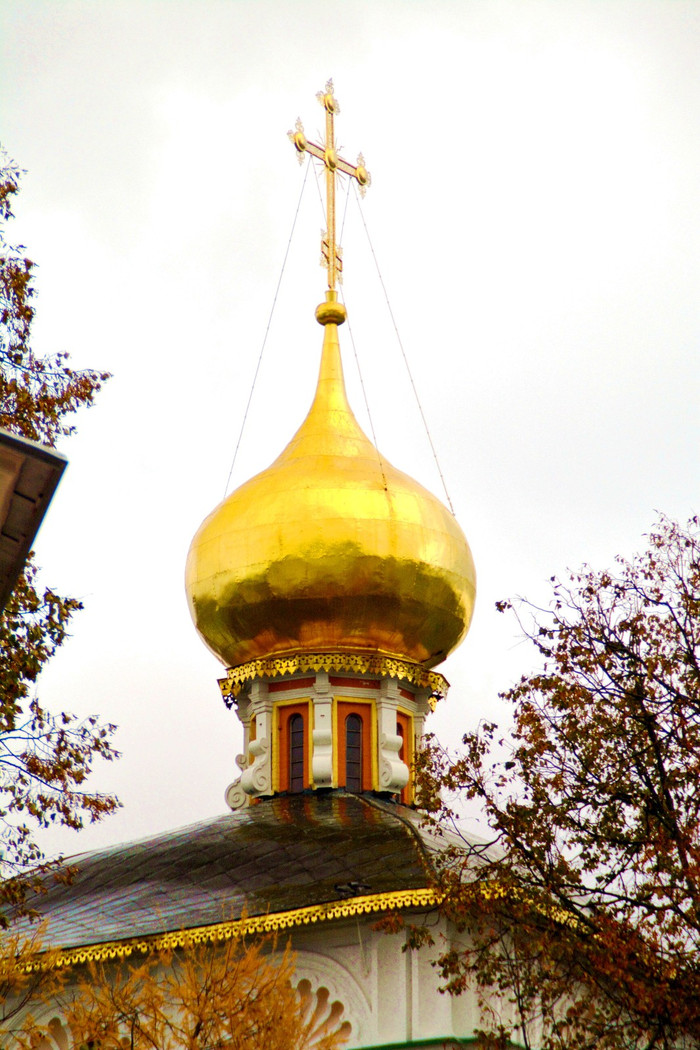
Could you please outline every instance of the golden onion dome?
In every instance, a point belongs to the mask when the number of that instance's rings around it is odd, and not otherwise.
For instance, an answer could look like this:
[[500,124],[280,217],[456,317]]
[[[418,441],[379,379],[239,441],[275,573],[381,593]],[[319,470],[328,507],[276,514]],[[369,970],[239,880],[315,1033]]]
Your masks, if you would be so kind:
[[377,653],[434,666],[459,644],[469,628],[475,597],[475,570],[469,546],[454,517],[433,494],[385,460],[359,427],[346,398],[337,328],[346,314],[331,291],[315,316],[325,327],[318,387],[310,411],[296,434],[274,463],[233,492],[204,521],[192,541],[186,568],[186,587],[192,616],[203,641],[229,667],[258,658],[302,652]]

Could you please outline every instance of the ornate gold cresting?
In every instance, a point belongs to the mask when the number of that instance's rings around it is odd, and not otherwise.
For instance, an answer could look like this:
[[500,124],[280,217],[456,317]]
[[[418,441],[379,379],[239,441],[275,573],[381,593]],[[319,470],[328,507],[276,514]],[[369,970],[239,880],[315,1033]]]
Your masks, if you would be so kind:
[[328,289],[333,292],[342,273],[342,251],[336,241],[336,175],[341,173],[357,179],[362,196],[371,182],[371,177],[365,166],[363,154],[359,153],[356,165],[352,165],[337,154],[334,126],[334,116],[340,112],[340,107],[333,93],[333,81],[329,78],[324,91],[318,92],[316,97],[325,109],[325,140],[322,146],[307,140],[300,117],[296,120],[295,129],[287,134],[297,150],[300,163],[303,159],[303,154],[307,152],[323,162],[326,172],[327,230],[322,240],[322,265],[326,266],[328,277]]
[[[329,922],[408,909],[417,910],[434,909],[444,902],[444,894],[435,887],[420,887],[359,896],[347,899],[236,919],[210,925],[191,927],[163,933],[85,945],[60,951],[48,951],[21,969],[26,973],[66,969],[92,962],[105,962],[158,952],[168,952],[180,949],[186,950],[203,943],[214,944],[248,936],[294,930]],[[564,925],[578,928],[579,921],[559,906],[543,907],[543,913]],[[478,890],[485,901],[506,897],[510,891],[499,885],[482,884]]]
[[217,943],[244,936],[293,929],[316,924],[403,909],[422,909],[435,907],[441,900],[440,892],[432,888],[423,887],[360,896],[342,900],[238,919],[205,926],[192,927],[145,937],[137,937],[82,946],[46,956],[26,967],[28,972],[44,969],[63,969],[91,962],[101,962],[154,952],[189,948],[201,943]]
[[304,653],[298,652],[291,655],[258,659],[229,668],[226,677],[218,681],[223,700],[229,708],[242,690],[244,683],[260,677],[274,677],[310,672],[335,672],[392,677],[431,691],[429,702],[431,709],[435,709],[437,699],[446,696],[449,686],[444,676],[437,672],[427,670],[423,665],[378,654],[341,653]]

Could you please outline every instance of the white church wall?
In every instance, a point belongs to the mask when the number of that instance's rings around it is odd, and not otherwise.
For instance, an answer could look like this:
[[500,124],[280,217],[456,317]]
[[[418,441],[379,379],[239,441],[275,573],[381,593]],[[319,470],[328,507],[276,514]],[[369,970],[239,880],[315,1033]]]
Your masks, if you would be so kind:
[[[459,938],[452,937],[445,921],[430,914],[416,919],[430,924],[436,944],[416,951],[402,951],[406,938],[405,931],[390,935],[374,929],[376,917],[370,916],[298,927],[278,936],[277,950],[281,951],[289,941],[296,957],[294,983],[319,1007],[322,1016],[330,1016],[335,1001],[343,1005],[342,1020],[351,1022],[352,1031],[347,1050],[420,1045],[421,1050],[448,1045],[450,1039],[470,1039],[481,1020],[476,993],[473,988],[456,997],[440,992],[440,975],[432,963],[436,955]],[[36,1020],[45,1025],[52,1021],[52,1028],[39,1050],[70,1050],[71,1042],[57,1005],[42,1003],[35,1012]],[[69,974],[63,994],[70,996],[70,985],[85,979],[87,971],[79,966]],[[127,961],[126,966],[141,961],[135,957]]]
[[480,1022],[476,992],[471,988],[457,998],[440,992],[440,978],[431,960],[450,942],[446,924],[440,919],[434,927],[435,947],[403,952],[405,933],[388,934],[372,929],[376,920],[368,918],[296,931],[291,943],[298,954],[298,974],[325,985],[346,1006],[344,1017],[352,1022],[353,1030],[348,1047],[354,1050],[386,1046],[398,1047],[418,1042],[423,1050],[429,1050],[427,1040],[436,1040],[435,1046],[443,1047],[447,1038],[469,1039]]

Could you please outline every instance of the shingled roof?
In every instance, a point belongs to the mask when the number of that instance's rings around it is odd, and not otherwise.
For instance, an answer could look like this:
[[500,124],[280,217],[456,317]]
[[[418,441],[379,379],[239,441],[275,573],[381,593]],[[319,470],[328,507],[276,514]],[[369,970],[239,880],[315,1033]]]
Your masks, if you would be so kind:
[[37,895],[30,903],[46,923],[45,944],[65,949],[164,933],[333,902],[355,894],[379,894],[427,887],[430,849],[424,833],[418,831],[419,815],[407,807],[370,796],[334,791],[262,799],[249,807],[153,837],[68,859],[75,872],[70,884],[47,883],[48,893]]

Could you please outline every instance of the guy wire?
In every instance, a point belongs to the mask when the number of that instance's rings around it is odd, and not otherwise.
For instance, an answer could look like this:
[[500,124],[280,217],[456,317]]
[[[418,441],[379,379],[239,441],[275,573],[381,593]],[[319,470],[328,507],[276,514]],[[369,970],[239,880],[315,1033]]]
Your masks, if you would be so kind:
[[[349,335],[364,401],[371,432],[373,444],[377,454],[384,490],[388,493],[387,485],[382,456],[378,446],[371,412],[352,330],[349,320],[349,312],[346,321]],[[340,234],[340,240],[343,234],[350,192],[350,179],[348,185],[348,190],[346,195]],[[340,287],[341,301],[346,305],[341,282]]]
[[428,440],[450,511],[455,516],[454,508],[450,497],[424,412],[420,400],[394,316],[367,226],[357,193],[356,188],[353,183],[353,189],[365,232],[389,312],[406,369]]
[[235,465],[248,415],[268,336],[290,248],[311,163],[311,156],[309,156],[288,242],[274,296],[264,336],[258,358],[249,394],[231,464],[224,490],[224,499],[227,493]]

